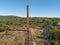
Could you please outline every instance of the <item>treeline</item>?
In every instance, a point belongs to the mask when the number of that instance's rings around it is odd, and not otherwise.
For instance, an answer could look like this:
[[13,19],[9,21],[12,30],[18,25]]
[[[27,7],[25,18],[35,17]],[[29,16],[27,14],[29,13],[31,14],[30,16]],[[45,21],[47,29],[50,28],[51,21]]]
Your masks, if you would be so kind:
[[[30,20],[30,26],[36,27],[35,26],[39,27],[43,27],[42,28],[47,25],[56,26],[57,26],[60,20],[60,18],[51,18],[43,17],[45,18],[41,17],[31,17]],[[0,16],[0,27],[5,27],[3,28],[10,26],[8,25],[13,25],[22,26],[26,25],[26,18],[24,17],[12,16]]]
[[[59,24],[60,18],[51,18],[43,17],[45,18],[41,17],[31,17],[30,20],[30,26],[36,27],[35,26],[39,27],[43,27],[47,25],[56,26],[57,26],[58,22]],[[6,25],[15,25],[22,26],[26,25],[26,18],[24,17],[12,16],[0,16],[0,27],[4,27],[4,28],[8,26]]]
[[[59,21],[60,21],[60,18],[46,18],[36,17],[32,17],[34,18],[30,18],[30,25],[34,26],[38,26],[41,27],[39,26],[49,25],[56,26]],[[15,16],[0,16],[0,24],[13,25],[19,25],[26,24],[26,18],[19,17]]]

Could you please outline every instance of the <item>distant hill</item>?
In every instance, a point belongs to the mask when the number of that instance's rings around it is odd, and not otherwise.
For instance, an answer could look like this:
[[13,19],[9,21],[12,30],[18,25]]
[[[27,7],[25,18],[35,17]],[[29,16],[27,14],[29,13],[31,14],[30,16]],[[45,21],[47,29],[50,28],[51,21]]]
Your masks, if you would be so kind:
[[[60,18],[54,18],[42,17],[34,17],[30,18],[30,25],[34,26],[38,26],[49,25],[53,25],[53,26],[57,25],[57,24],[60,20]],[[22,17],[14,16],[0,16],[0,23],[8,25],[19,25],[26,24],[26,18]]]

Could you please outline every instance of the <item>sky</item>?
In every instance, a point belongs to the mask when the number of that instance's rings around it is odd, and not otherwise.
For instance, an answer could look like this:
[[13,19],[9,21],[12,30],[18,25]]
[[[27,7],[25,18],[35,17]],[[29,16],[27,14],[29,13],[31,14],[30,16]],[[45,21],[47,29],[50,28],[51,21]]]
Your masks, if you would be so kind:
[[29,6],[29,10],[30,14],[29,12],[30,17],[59,17],[60,19],[60,0],[0,0],[0,16],[7,16],[11,15],[15,16],[26,17],[26,4],[30,5]]

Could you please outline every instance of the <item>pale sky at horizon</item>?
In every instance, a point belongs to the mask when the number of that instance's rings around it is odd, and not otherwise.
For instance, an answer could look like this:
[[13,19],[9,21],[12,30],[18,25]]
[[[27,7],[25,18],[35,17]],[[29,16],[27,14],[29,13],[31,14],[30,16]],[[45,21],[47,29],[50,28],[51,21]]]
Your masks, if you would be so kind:
[[[28,2],[30,10],[30,17],[60,17],[60,0],[28,0]],[[26,15],[26,0],[0,0],[0,16],[3,15],[1,16],[5,16],[8,15],[6,16],[10,15],[14,15],[22,17],[25,17]]]

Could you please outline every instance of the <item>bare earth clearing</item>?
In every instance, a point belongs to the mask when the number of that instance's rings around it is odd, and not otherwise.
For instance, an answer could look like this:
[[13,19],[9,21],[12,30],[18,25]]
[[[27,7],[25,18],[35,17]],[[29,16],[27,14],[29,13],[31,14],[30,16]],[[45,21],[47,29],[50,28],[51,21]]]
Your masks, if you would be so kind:
[[[4,32],[0,32],[0,45],[20,45],[18,44],[24,45],[26,37],[26,32],[24,31],[20,31],[16,30],[18,31],[14,30],[16,31],[10,31]],[[45,43],[44,42],[43,38],[36,38],[39,37],[43,37],[42,32],[43,34],[43,29],[38,28],[40,29],[36,28],[30,28],[31,34],[33,39],[33,43],[32,41],[33,45],[36,45],[37,41],[38,43],[39,44],[44,45],[41,43]],[[16,28],[14,29],[18,29],[20,28]],[[11,27],[11,29],[12,29],[12,28]]]

